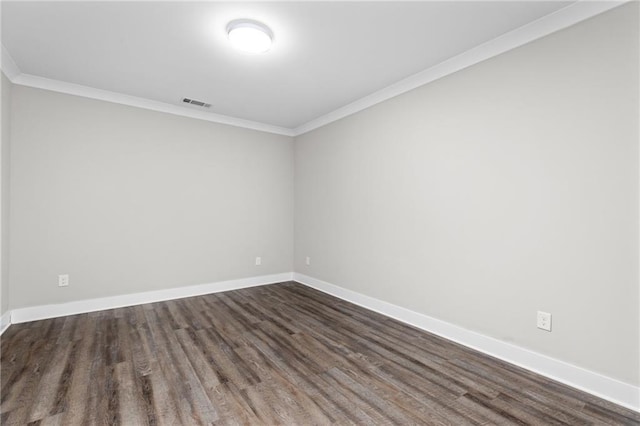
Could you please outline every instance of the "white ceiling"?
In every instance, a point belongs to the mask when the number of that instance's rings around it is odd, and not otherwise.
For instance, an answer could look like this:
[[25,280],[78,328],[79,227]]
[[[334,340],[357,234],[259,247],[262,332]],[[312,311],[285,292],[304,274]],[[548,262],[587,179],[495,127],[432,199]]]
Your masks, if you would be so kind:
[[[180,100],[187,97],[211,103],[209,112],[292,129],[317,118],[564,7],[573,2],[552,1],[486,2],[482,1],[376,2],[285,2],[279,3],[141,2],[20,2],[2,1],[2,42],[22,73],[63,81],[185,107]],[[228,22],[238,18],[250,18],[268,24],[276,35],[272,51],[262,55],[247,55],[232,50],[226,39],[225,28]]]

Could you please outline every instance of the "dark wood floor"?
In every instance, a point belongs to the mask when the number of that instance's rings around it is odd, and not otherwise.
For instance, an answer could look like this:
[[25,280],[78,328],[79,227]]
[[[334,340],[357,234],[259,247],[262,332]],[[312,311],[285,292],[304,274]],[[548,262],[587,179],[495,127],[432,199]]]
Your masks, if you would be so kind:
[[533,424],[537,425],[640,424],[640,415],[356,306],[295,283],[273,285],[10,326],[1,339],[1,424],[48,424],[71,425],[110,424],[142,425],[147,424],[299,424],[438,424]]

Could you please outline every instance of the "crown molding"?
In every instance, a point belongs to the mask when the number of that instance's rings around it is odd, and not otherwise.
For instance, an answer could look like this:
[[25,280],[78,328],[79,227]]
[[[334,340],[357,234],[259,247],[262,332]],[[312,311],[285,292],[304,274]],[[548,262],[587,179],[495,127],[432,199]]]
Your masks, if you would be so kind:
[[425,70],[397,82],[380,90],[301,125],[294,129],[294,135],[298,136],[358,112],[394,97],[478,63],[506,52],[597,15],[633,0],[613,1],[606,0],[602,1],[580,0],[575,3],[484,43]]
[[1,45],[1,64],[2,70],[12,83],[19,85],[47,90],[120,104],[181,116],[264,132],[294,137],[292,129],[277,126],[214,113],[193,110],[189,108],[152,100],[123,94],[62,81],[23,73],[19,69],[5,47]]
[[147,99],[104,90],[46,78],[22,73],[11,79],[14,84],[53,91],[78,96],[141,108],[156,111],[238,127],[288,136],[293,136],[293,130],[286,128],[218,114],[192,110],[188,108],[157,101]]
[[619,6],[633,0],[580,0],[557,11],[509,32],[398,82],[292,129],[219,114],[196,111],[185,107],[152,100],[27,74],[21,73],[6,49],[2,45],[2,69],[9,79],[15,84],[59,92],[187,117],[265,132],[295,137],[303,134],[353,114],[468,67],[501,54]]
[[1,50],[0,63],[0,68],[11,82],[18,76],[21,72],[7,50],[3,45],[0,45]]

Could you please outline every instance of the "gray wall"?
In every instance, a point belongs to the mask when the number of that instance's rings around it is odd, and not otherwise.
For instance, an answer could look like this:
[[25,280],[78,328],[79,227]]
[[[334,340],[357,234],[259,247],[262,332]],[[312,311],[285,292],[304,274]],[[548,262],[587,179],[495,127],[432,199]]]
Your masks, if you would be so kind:
[[[634,384],[639,384],[638,191],[638,4],[631,4],[487,61],[297,138],[295,149],[295,270]],[[2,313],[7,309],[7,290],[11,297],[9,309],[292,271],[293,251],[294,144],[290,138],[19,86],[7,97],[9,84],[3,76],[2,171]],[[5,268],[9,134],[5,125],[9,102],[12,110],[10,197],[10,268]],[[552,334],[535,329],[535,310],[551,311],[555,320]],[[57,288],[57,274],[70,273],[70,287]],[[255,267],[254,257],[263,257],[263,266]]]
[[[304,135],[296,139],[295,271],[537,351],[635,385],[639,384],[638,185],[638,49],[638,3],[622,7],[442,79]],[[553,313],[553,333],[535,328],[536,310]],[[305,256],[311,256],[312,266],[305,265]]]
[[0,223],[0,315],[4,314],[9,308],[9,267],[8,263],[9,255],[9,193],[10,171],[10,147],[11,125],[11,112],[10,114],[12,84],[2,72],[0,72],[1,110],[1,120],[0,124],[1,130],[0,173],[0,201],[1,199]]
[[[293,138],[285,137],[16,85],[13,89],[12,124],[10,306],[16,308],[161,289],[292,271],[293,252]],[[58,274],[70,274],[70,287],[59,288],[56,283]],[[262,256],[262,266],[255,266],[255,256]]]

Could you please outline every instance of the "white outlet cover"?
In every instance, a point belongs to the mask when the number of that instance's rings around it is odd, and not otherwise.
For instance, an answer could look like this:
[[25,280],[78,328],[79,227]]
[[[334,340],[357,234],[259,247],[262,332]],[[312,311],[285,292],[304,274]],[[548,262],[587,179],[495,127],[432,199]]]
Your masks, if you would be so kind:
[[59,275],[58,278],[58,286],[61,287],[68,286],[69,284],[69,275],[65,275],[67,274],[63,275]]
[[541,311],[537,311],[537,327],[540,329],[551,332],[552,315],[549,313]]
[[305,263],[307,264],[305,265],[311,265],[311,259],[310,257],[306,257]]
[[256,257],[255,264],[257,266],[261,265],[261,257]]

